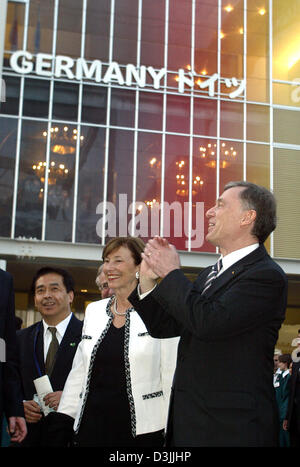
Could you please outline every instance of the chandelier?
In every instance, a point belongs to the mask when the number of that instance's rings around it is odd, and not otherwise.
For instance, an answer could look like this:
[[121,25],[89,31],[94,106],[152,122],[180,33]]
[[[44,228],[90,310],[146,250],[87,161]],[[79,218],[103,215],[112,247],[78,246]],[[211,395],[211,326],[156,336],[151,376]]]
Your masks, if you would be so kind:
[[[67,126],[62,127],[56,126],[50,128],[51,142],[51,151],[56,154],[63,155],[74,154],[76,150],[76,145],[78,137],[78,130],[75,128],[70,128]],[[84,136],[81,134],[80,139],[81,145],[84,140]],[[43,133],[43,137],[47,137],[49,132],[45,131]]]

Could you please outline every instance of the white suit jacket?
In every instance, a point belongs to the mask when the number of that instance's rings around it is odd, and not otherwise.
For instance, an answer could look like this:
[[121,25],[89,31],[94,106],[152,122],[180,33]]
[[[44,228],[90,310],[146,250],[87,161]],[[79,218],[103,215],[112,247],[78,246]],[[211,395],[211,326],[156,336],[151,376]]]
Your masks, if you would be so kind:
[[[132,307],[126,317],[125,330],[125,367],[127,390],[131,416],[131,426],[133,436],[165,429],[166,425],[171,387],[176,363],[178,338],[162,339],[151,338],[143,322],[136,311]],[[112,322],[113,316],[110,310],[111,298],[94,302],[89,304],[86,309],[81,340],[74,358],[72,369],[67,379],[59,405],[58,411],[67,414],[75,419],[74,430],[78,432],[88,394],[91,375],[96,352]]]

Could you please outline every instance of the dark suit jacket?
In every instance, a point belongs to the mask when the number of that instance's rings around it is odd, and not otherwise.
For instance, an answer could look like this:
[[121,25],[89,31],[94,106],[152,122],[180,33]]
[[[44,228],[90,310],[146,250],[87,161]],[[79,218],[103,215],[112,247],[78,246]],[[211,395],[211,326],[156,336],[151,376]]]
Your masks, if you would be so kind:
[[[293,418],[293,414],[295,405],[296,391],[296,387],[299,383],[297,382],[300,369],[300,362],[293,362],[292,367],[292,371],[290,381],[290,390],[288,406],[286,417],[288,421],[289,430],[293,430],[294,429],[292,421],[293,422],[294,422]],[[297,393],[297,398],[298,404],[300,404],[300,400],[298,400],[299,397]]]
[[11,416],[24,416],[20,378],[18,367],[16,339],[15,310],[14,303],[14,292],[12,275],[0,269],[0,339],[1,337],[0,345],[1,349],[0,360],[0,421],[4,411],[7,418]]
[[[23,399],[28,400],[32,400],[36,391],[33,380],[45,374],[43,340],[43,326],[41,321],[29,327],[21,330],[17,332],[20,368],[22,380],[23,392]],[[66,379],[72,367],[73,359],[79,343],[81,339],[81,334],[83,322],[79,320],[73,314],[72,316],[59,347],[56,358],[55,363],[50,379],[51,384],[54,392],[63,390]],[[28,423],[28,434],[23,443],[26,446],[40,445],[42,433],[44,428],[44,419],[42,422],[34,423]],[[36,356],[37,362],[35,361]],[[39,373],[40,368],[41,374]]]
[[224,272],[202,296],[201,294],[209,269],[203,270],[193,285],[179,269],[169,273],[151,293],[140,301],[136,289],[128,298],[145,323],[151,336],[159,338],[181,335],[171,401],[167,440],[168,445],[179,446],[271,446],[277,445],[278,417],[273,380],[273,355],[279,329],[284,318],[287,298],[287,279],[280,267],[269,257],[263,245]]

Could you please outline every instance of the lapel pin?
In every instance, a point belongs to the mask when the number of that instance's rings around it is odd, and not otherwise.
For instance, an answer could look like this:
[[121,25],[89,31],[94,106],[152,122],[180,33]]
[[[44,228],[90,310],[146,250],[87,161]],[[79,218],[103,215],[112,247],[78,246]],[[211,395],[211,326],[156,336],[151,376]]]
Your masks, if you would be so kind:
[[72,347],[73,347],[77,344],[75,342],[71,342],[70,345]]

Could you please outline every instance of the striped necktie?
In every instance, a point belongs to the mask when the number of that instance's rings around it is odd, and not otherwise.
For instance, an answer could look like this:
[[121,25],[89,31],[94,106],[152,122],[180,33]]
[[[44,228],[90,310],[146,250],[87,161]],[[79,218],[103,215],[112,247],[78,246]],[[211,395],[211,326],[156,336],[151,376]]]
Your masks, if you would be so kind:
[[207,277],[203,290],[201,294],[203,294],[211,285],[217,276],[219,272],[222,268],[222,259],[220,258],[215,265],[213,265],[211,270]]

